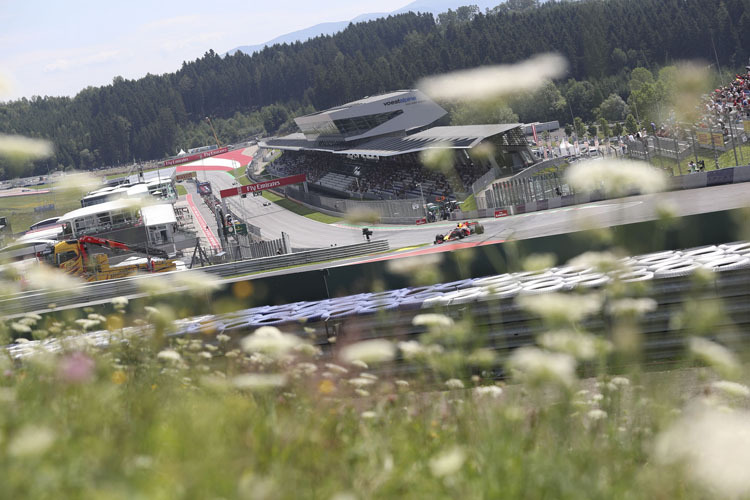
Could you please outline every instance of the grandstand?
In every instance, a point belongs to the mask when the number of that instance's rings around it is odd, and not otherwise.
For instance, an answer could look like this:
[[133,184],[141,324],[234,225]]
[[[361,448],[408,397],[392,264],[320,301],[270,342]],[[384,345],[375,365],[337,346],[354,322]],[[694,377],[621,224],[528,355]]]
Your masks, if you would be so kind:
[[[260,148],[281,150],[285,153],[269,167],[269,172],[277,177],[303,173],[307,175],[310,189],[339,197],[378,200],[424,198],[428,201],[462,198],[470,189],[471,184],[495,166],[502,175],[511,175],[533,164],[534,160],[520,124],[504,124],[449,126],[436,126],[436,122],[446,115],[446,111],[418,90],[402,90],[363,99],[294,119],[301,132],[282,137],[272,138],[259,142]],[[446,149],[452,152],[453,168],[439,171],[426,168],[421,164],[420,153],[431,149]]]

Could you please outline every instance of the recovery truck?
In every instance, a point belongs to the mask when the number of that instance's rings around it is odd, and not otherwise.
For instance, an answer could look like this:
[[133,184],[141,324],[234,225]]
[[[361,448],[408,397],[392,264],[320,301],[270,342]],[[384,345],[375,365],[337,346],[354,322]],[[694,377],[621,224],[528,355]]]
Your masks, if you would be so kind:
[[[167,253],[160,249],[148,248],[138,245],[129,245],[120,242],[85,235],[73,240],[61,241],[53,247],[52,257],[54,265],[67,273],[79,276],[88,281],[95,281],[121,278],[139,273],[160,272],[172,271],[176,269],[175,261],[170,259]],[[119,251],[134,252],[147,255],[147,259],[129,264],[127,260],[117,265],[110,265],[108,256],[103,253],[90,253],[86,245],[95,245]]]

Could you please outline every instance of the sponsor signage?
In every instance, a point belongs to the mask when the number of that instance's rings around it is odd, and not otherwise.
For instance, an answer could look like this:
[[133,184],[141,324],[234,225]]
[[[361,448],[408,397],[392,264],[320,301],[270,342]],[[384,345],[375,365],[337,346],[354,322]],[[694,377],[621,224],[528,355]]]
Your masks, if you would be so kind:
[[220,148],[195,154],[182,157],[169,159],[165,161],[163,165],[166,167],[199,160],[210,157],[225,153],[229,151],[229,147]]
[[724,146],[723,134],[719,133],[701,132],[697,132],[696,136],[698,143],[702,145],[711,146],[713,141],[713,145],[718,146]]
[[412,102],[417,100],[416,96],[407,96],[401,98],[390,100],[383,103],[384,106],[388,106],[407,103]]
[[247,193],[253,193],[265,190],[298,183],[306,182],[306,174],[300,174],[294,176],[286,177],[238,187],[226,189],[220,191],[220,197],[225,198]]
[[195,172],[189,172],[185,173],[181,173],[176,176],[176,181],[178,181],[189,180],[197,177],[197,173]]
[[507,209],[502,209],[500,210],[495,210],[494,215],[495,218],[506,217],[509,215]]
[[416,220],[416,224],[419,225],[426,224],[427,222],[425,218],[421,218]]

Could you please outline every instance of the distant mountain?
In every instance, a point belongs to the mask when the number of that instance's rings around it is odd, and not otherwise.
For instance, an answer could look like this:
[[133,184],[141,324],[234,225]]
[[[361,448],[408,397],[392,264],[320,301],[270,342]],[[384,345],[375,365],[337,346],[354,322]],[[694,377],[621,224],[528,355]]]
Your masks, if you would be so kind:
[[436,15],[466,5],[477,5],[483,13],[488,8],[493,8],[506,0],[415,0],[401,8],[387,13],[370,13],[360,15],[348,21],[330,22],[322,23],[300,30],[281,35],[261,44],[236,47],[227,53],[231,55],[238,51],[248,54],[261,50],[267,46],[286,43],[302,42],[320,35],[331,35],[344,30],[351,23],[364,22],[387,16],[409,12],[428,12]]

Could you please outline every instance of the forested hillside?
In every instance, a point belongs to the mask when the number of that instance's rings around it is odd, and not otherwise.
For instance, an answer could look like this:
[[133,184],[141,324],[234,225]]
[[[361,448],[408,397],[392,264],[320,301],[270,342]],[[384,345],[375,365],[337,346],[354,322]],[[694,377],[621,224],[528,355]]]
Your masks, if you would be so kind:
[[[94,167],[174,154],[179,149],[204,144],[210,135],[204,117],[212,117],[223,142],[241,140],[255,133],[278,131],[295,114],[323,108],[382,91],[412,87],[421,76],[480,65],[513,62],[541,52],[558,51],[570,60],[570,80],[557,84],[570,110],[557,109],[555,118],[570,121],[573,114],[591,120],[592,110],[614,93],[626,99],[629,70],[639,66],[655,69],[674,60],[699,58],[730,67],[744,66],[750,54],[750,0],[585,0],[569,3],[549,2],[537,8],[524,10],[497,9],[496,13],[441,17],[440,23],[430,15],[405,14],[355,25],[336,35],[319,37],[307,42],[272,47],[250,56],[240,53],[222,58],[211,50],[198,60],[187,62],[175,73],[130,80],[115,77],[111,85],[85,89],[73,98],[36,97],[0,105],[0,132],[50,138],[56,146],[56,156],[34,165],[37,173],[60,167]],[[522,101],[513,110],[523,119],[539,119],[522,110]],[[10,175],[9,165],[0,165]]]

